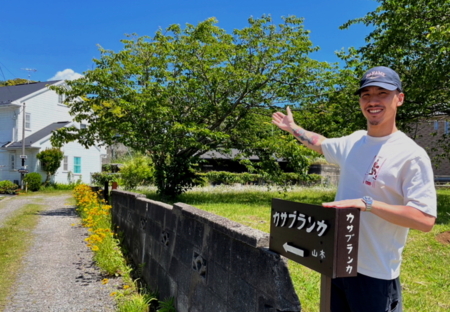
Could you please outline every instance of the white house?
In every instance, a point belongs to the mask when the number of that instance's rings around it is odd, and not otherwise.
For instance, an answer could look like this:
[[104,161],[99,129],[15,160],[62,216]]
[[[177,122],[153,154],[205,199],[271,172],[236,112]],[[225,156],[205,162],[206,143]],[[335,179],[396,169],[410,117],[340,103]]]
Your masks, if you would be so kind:
[[[0,87],[0,180],[9,180],[19,184],[21,176],[19,169],[23,169],[22,162],[28,172],[39,172],[45,180],[46,174],[42,169],[35,155],[41,151],[51,147],[50,137],[53,131],[59,128],[74,125],[78,127],[83,126],[74,122],[69,112],[69,108],[65,105],[63,96],[48,88],[49,85],[62,85],[65,81],[47,81],[11,86]],[[90,184],[91,173],[101,171],[101,160],[106,154],[104,147],[97,146],[87,149],[75,142],[71,142],[61,148],[64,153],[64,159],[52,181],[59,183],[67,183],[81,179],[83,183]],[[25,145],[21,142],[24,136]],[[22,153],[25,148],[25,158]]]

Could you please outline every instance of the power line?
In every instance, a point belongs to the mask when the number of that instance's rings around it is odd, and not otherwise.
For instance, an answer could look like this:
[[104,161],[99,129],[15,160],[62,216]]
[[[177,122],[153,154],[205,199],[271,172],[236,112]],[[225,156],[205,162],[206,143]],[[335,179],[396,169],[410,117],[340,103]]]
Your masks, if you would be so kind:
[[[11,76],[13,79],[15,75],[1,62],[0,61],[0,66],[1,66],[7,70],[11,75]],[[6,81],[6,78],[2,70],[2,74],[5,81]]]

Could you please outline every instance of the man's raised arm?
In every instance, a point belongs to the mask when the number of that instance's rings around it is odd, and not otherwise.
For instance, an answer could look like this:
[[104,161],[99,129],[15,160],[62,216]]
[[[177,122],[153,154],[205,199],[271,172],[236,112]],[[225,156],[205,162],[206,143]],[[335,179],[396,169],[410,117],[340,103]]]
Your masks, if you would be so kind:
[[279,127],[279,128],[292,134],[302,143],[307,147],[321,154],[322,154],[322,149],[321,144],[326,138],[323,136],[306,130],[299,126],[294,122],[292,113],[289,107],[287,107],[287,116],[281,112],[277,112],[272,115],[272,123]]

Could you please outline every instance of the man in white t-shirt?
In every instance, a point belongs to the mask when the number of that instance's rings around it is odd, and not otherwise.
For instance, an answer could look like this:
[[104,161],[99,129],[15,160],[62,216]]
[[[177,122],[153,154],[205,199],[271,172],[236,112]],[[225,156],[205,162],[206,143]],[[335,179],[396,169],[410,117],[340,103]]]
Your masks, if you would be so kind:
[[401,288],[399,278],[402,253],[410,227],[425,232],[430,231],[435,223],[436,213],[436,196],[433,173],[429,157],[425,151],[396,127],[396,110],[404,103],[404,95],[398,74],[390,68],[380,66],[371,69],[365,73],[360,82],[360,87],[355,94],[359,95],[360,108],[367,121],[367,131],[357,131],[346,137],[328,139],[318,134],[306,130],[295,124],[289,106],[286,114],[279,112],[273,113],[272,122],[280,128],[292,134],[307,147],[324,155],[328,162],[340,165],[341,173],[335,201],[330,203],[323,203],[324,207],[344,208],[349,207],[360,208],[361,212],[358,260],[358,277],[332,279],[331,312],[367,312],[402,311]]

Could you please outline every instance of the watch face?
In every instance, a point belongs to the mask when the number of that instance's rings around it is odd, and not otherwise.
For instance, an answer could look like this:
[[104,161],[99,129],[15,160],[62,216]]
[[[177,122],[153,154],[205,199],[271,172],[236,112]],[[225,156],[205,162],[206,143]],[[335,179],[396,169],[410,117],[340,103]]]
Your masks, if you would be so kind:
[[372,205],[373,200],[372,198],[368,196],[364,196],[363,199],[364,202],[368,205]]

